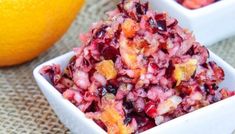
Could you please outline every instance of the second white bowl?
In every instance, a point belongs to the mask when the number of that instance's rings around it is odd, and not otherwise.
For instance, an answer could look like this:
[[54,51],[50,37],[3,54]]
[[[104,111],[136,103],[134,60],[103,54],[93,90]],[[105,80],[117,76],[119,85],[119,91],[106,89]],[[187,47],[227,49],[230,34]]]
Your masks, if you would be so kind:
[[180,25],[191,30],[195,35],[197,40],[207,46],[210,45],[214,44],[214,43],[223,39],[231,36],[235,34],[235,26],[234,28],[235,20],[235,0],[222,0],[202,8],[191,10],[184,7],[178,3],[174,0],[149,0],[150,3],[152,8],[156,9],[158,11],[167,11],[170,15],[171,16],[177,18],[179,21]]

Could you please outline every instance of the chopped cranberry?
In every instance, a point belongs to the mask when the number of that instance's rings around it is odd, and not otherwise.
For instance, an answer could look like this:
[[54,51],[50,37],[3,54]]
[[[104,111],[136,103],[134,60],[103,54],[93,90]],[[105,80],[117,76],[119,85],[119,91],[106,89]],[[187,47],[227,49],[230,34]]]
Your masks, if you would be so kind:
[[157,26],[158,30],[162,31],[166,31],[167,30],[166,21],[167,20],[157,20]]
[[204,84],[204,89],[205,87],[206,92],[212,95],[216,94],[215,93],[215,92],[212,86],[208,84]]
[[135,4],[136,12],[138,15],[143,15],[144,13],[142,9],[142,5],[139,3],[137,3]]
[[158,67],[156,63],[150,63],[151,67],[156,70],[157,68],[158,70]]
[[155,103],[151,101],[150,100],[147,104],[146,102],[145,109],[144,110],[147,115],[152,118],[156,117],[157,115],[157,109]]
[[132,117],[136,119],[138,126],[138,127],[142,127],[146,125],[149,121],[150,119],[146,116],[147,115],[142,112],[140,113],[134,113],[134,111],[131,115]]
[[102,52],[101,52],[105,59],[107,60],[111,59],[111,60],[115,61],[116,57],[119,53],[117,49],[111,46],[108,46],[104,48]]
[[166,19],[166,14],[163,13],[159,13],[155,15],[155,20],[157,21],[158,20],[162,20]]
[[214,82],[212,85],[212,87],[215,91],[216,90],[219,88],[218,85],[217,86]]
[[131,119],[130,115],[127,114],[123,122],[124,122],[125,125],[129,124],[131,122],[132,118]]
[[83,67],[89,67],[90,63],[87,59],[83,58],[83,62],[81,63],[85,66]]
[[[183,38],[177,33],[170,33],[170,36],[173,40],[173,42],[181,44],[183,42]],[[187,49],[186,52],[187,54]]]
[[108,92],[113,94],[116,95],[117,91],[117,89],[111,85],[107,85],[109,86],[104,87],[107,91]]
[[124,100],[123,105],[126,109],[133,109],[133,105],[131,101],[125,101]]
[[153,18],[149,18],[148,23],[150,27],[149,29],[147,25],[147,27],[150,32],[155,33],[156,33],[158,29],[155,23]]
[[201,66],[207,69],[209,69],[208,64],[207,63],[203,63],[202,65],[201,63]]
[[99,29],[98,29],[94,36],[94,38],[100,38],[104,37],[104,36],[106,32],[106,28],[109,26],[103,26]]
[[122,29],[121,28],[121,24],[119,24],[118,29],[119,30],[115,31],[114,36],[112,40],[112,44],[116,47],[116,44],[118,44],[118,40],[119,40]]
[[172,62],[172,60],[170,60],[169,63],[168,68],[166,70],[166,77],[169,78],[171,77],[175,68]]
[[106,88],[104,87],[100,87],[102,88],[98,88],[99,94],[100,96],[104,96],[107,92]]
[[105,124],[100,120],[98,120],[94,119],[95,123],[97,123],[100,127],[106,131],[107,131],[107,128]]
[[119,12],[123,13],[128,16],[128,12],[125,10],[124,6],[125,0],[122,0],[117,6],[117,10],[118,8]]
[[99,111],[99,109],[98,102],[94,101],[93,101],[89,107],[85,110],[85,114],[87,112],[94,112]]
[[167,46],[166,42],[162,42],[164,43],[160,43],[159,48],[160,50],[166,54],[168,54]]
[[178,23],[179,22],[175,19],[174,18],[174,22],[168,25],[167,27],[171,28],[177,25]]
[[93,76],[93,75],[96,71],[96,69],[92,68],[88,73],[90,78],[91,77]]
[[151,128],[152,128],[156,126],[154,121],[149,121],[146,125],[138,128],[138,132],[140,133]]
[[143,4],[144,12],[144,14],[146,14],[149,8],[149,3],[147,2]]
[[194,46],[193,46],[185,53],[191,56],[194,55]]
[[211,67],[214,73],[214,78],[215,76],[218,80],[219,81],[225,80],[224,79],[224,70],[220,67],[213,61],[210,61],[209,64]]

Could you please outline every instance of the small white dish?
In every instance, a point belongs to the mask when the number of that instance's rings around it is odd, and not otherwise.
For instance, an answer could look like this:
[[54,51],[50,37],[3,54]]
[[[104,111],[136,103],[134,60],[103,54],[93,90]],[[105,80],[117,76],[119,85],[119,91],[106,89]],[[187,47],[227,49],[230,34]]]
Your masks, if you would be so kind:
[[[208,134],[231,134],[235,128],[235,105],[235,96],[216,103],[200,109],[193,112],[177,118],[161,125],[157,126],[142,133],[143,134],[173,134],[171,133],[180,134],[199,134],[203,133]],[[38,71],[45,65],[60,64],[62,68],[65,68],[68,63],[70,59],[74,54],[73,51],[63,55],[44,63],[40,65],[34,69],[33,74],[38,85],[43,93],[47,99],[49,103],[63,124],[70,129],[73,133],[78,134],[106,134],[106,132],[99,127],[95,122],[90,119],[86,118],[83,112],[82,112],[75,106],[63,97]],[[223,68],[225,72],[225,81],[219,86],[235,90],[235,70],[223,60],[211,52],[210,53],[210,60],[213,60],[217,62],[217,64]]]
[[227,38],[235,34],[235,26],[234,28],[235,20],[235,0],[221,0],[204,7],[197,9],[193,10],[185,8],[174,0],[149,0],[150,4],[152,8],[158,11],[164,11],[168,12],[171,16],[176,18],[179,20],[179,24],[183,27],[187,28],[194,33],[195,36],[198,41],[207,46],[211,45],[225,38]]

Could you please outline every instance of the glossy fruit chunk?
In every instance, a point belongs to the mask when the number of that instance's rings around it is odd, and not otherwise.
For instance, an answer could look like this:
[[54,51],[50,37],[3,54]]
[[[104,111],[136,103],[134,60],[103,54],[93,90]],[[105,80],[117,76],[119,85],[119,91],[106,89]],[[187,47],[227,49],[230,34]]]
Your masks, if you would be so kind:
[[101,74],[108,80],[115,78],[117,74],[117,72],[114,66],[114,64],[112,60],[104,60],[102,61],[96,65],[96,70]]
[[150,101],[151,102],[146,103],[145,108],[145,112],[149,117],[154,118],[157,116],[157,109],[155,103]]
[[123,121],[124,120],[122,116],[118,113],[114,106],[115,105],[107,105],[102,109],[105,110],[101,113],[100,118],[100,120],[106,125],[108,134],[127,134],[132,133],[133,130],[128,126],[125,125]]
[[129,19],[126,19],[122,25],[122,29],[124,33],[127,38],[131,38],[134,37],[136,33],[139,29],[139,24],[137,23],[133,20],[128,18]]
[[120,53],[122,58],[124,62],[128,67],[133,69],[137,67],[137,55],[136,51],[137,51],[134,45],[135,44],[133,44],[124,37],[121,38],[120,47]]
[[186,62],[181,64],[177,64],[175,65],[175,69],[173,73],[173,76],[177,82],[176,86],[177,84],[177,86],[182,82],[180,81],[185,81],[189,80],[194,73],[197,67],[197,60],[195,59],[191,59]]
[[162,115],[169,112],[170,111],[176,109],[178,105],[182,102],[182,98],[178,96],[173,96],[169,98],[165,101],[159,104],[157,108],[158,110],[158,114],[161,115]]

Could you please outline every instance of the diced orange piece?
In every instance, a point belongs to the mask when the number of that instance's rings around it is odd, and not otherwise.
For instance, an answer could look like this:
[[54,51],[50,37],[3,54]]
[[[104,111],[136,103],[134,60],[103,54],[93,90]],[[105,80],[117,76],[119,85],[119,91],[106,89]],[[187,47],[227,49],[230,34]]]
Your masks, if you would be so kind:
[[135,21],[129,18],[127,19],[126,19],[122,25],[122,29],[124,33],[127,38],[131,38],[135,36],[136,33],[139,29],[139,24]]
[[113,105],[107,105],[102,109],[105,110],[101,113],[100,118],[100,120],[105,124],[108,130],[107,129],[108,134],[130,134],[134,131],[128,126],[124,125],[123,120],[123,118],[118,112],[115,108],[116,107],[112,104]]
[[104,60],[102,61],[96,65],[96,70],[101,74],[108,80],[115,78],[117,74],[117,72],[114,66],[114,64],[112,60]]
[[197,67],[197,60],[195,59],[191,59],[186,62],[187,63],[177,64],[175,65],[175,69],[173,75],[173,76],[177,82],[176,86],[177,85],[178,86],[181,82],[182,80],[185,81],[189,80],[194,73]]
[[125,37],[121,37],[120,42],[120,51],[121,57],[124,62],[129,68],[133,69],[137,68],[137,55],[135,46],[130,43]]
[[162,115],[169,112],[170,111],[176,109],[178,105],[182,102],[182,98],[178,96],[174,95],[175,96],[172,96],[163,102],[162,102],[158,105],[157,110],[159,115]]
[[124,60],[127,65],[131,68],[135,68],[136,67],[137,57],[135,54],[131,54],[125,53],[123,55],[125,60]]

